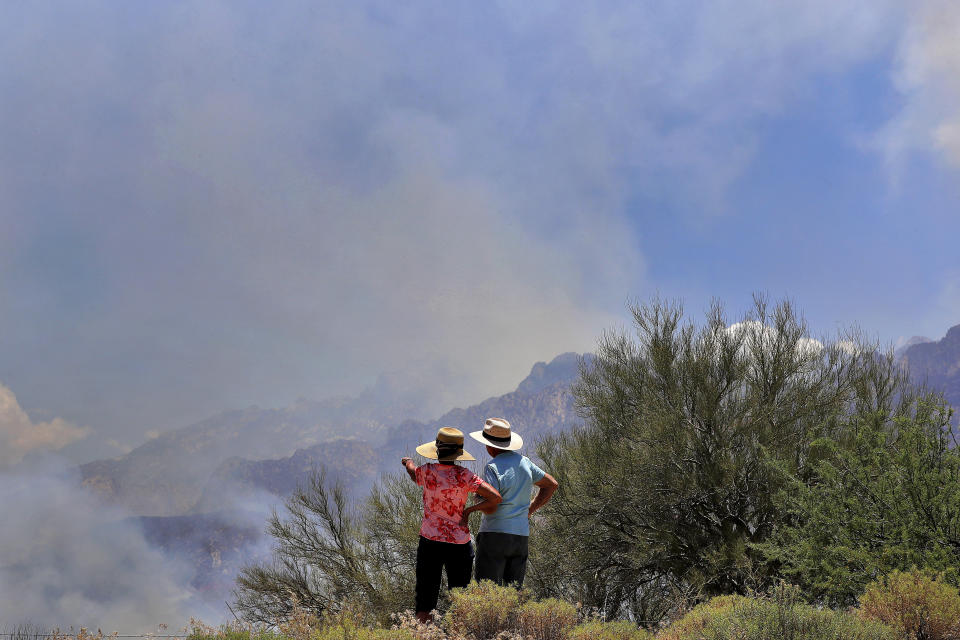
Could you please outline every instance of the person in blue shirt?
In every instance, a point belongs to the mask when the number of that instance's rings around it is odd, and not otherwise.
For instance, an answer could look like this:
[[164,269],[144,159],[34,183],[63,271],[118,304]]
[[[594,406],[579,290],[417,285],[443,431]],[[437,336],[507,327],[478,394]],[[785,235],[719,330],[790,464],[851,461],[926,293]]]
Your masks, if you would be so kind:
[[[523,445],[522,437],[511,431],[510,423],[502,418],[487,418],[482,431],[471,432],[471,437],[484,444],[492,460],[485,466],[483,479],[499,492],[503,500],[498,504],[482,501],[463,510],[464,521],[474,511],[482,511],[484,515],[476,541],[476,553],[474,575],[476,580],[489,580],[521,587],[524,579],[528,555],[529,519],[532,514],[548,503],[558,486],[557,481],[518,451]],[[534,485],[540,489],[531,503]]]

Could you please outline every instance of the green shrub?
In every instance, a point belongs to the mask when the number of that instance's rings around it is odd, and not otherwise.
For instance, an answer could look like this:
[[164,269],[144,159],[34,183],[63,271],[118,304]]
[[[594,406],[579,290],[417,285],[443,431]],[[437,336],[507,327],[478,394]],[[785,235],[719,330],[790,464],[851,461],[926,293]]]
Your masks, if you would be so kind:
[[628,621],[605,622],[594,620],[585,622],[571,629],[567,636],[568,640],[653,640],[654,636],[647,631],[639,628],[634,624]]
[[779,587],[768,597],[723,596],[697,607],[662,633],[659,640],[797,640],[898,640],[898,635],[893,629],[880,622],[841,612],[825,609],[819,609],[801,602],[796,589],[791,587]]
[[520,602],[520,594],[515,588],[502,586],[490,581],[482,581],[478,583],[473,583],[462,589],[455,589],[450,592],[450,605],[444,619],[445,626],[451,634],[468,637],[474,640],[487,640],[494,637],[500,632],[513,630],[514,616]]
[[896,571],[885,578],[870,584],[861,598],[858,612],[862,618],[881,621],[899,631],[907,637],[919,640],[952,640],[960,638],[960,591],[943,581],[940,575],[915,568],[907,572]]
[[523,604],[516,614],[517,627],[522,637],[536,640],[563,640],[567,634],[577,623],[577,610],[575,606],[567,602],[553,598],[549,598],[541,601],[533,601]]

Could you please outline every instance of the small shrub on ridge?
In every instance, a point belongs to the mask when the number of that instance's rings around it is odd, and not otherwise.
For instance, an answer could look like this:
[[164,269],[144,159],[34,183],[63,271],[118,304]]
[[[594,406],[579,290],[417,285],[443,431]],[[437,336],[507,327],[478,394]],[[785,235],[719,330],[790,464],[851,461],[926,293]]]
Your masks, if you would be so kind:
[[730,595],[716,597],[695,607],[664,630],[660,636],[660,640],[686,640],[704,638],[719,638],[728,633],[730,613],[736,605],[746,600],[743,596]]
[[311,636],[311,640],[415,640],[415,636],[409,629],[373,627],[362,625],[350,620],[345,620],[339,623],[316,630]]
[[325,615],[320,623],[310,627],[310,621],[306,620],[305,628],[310,628],[308,640],[416,640],[413,632],[409,629],[395,627],[385,628],[377,624],[368,624],[363,607],[354,606],[345,608],[335,613],[329,613]]
[[899,631],[912,640],[951,640],[960,639],[960,592],[952,586],[942,581],[941,576],[914,568],[907,572],[896,571],[884,578],[869,585],[860,600],[859,615],[864,618],[881,621]]
[[567,636],[568,640],[653,640],[654,636],[649,632],[628,621],[621,621],[605,622],[597,620],[593,620],[582,623],[570,630]]
[[563,640],[570,629],[576,625],[578,615],[576,607],[572,604],[553,598],[549,598],[541,601],[533,601],[523,604],[516,614],[518,630],[523,637],[535,640]]
[[444,619],[445,628],[453,634],[468,637],[474,640],[487,640],[493,638],[502,632],[511,632],[514,626],[514,615],[520,603],[520,593],[512,587],[500,586],[490,581],[482,581],[478,583],[472,583],[465,588],[450,590],[450,605]]

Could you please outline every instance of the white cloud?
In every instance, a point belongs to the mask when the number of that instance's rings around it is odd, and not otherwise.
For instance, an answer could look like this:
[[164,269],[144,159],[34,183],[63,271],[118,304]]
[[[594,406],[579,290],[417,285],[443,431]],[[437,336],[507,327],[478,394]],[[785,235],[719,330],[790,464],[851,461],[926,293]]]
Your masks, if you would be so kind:
[[[776,329],[757,320],[748,320],[732,324],[725,330],[733,336],[741,337],[743,341],[742,349],[744,353],[750,353],[753,349],[758,347],[768,351],[772,349],[776,343],[778,338]],[[812,357],[820,354],[824,348],[823,343],[819,340],[807,337],[800,337],[794,345],[794,349],[798,356],[805,358]]]
[[58,417],[46,422],[34,422],[20,406],[14,393],[8,388],[0,383],[0,468],[18,463],[28,454],[34,452],[56,451],[90,434],[90,428],[76,426]]
[[906,101],[903,109],[881,134],[880,140],[892,169],[896,171],[910,152],[921,151],[937,153],[950,165],[960,169],[960,46],[960,4],[952,0],[918,0],[905,4],[908,8],[906,29],[900,43],[896,66],[895,83]]
[[840,340],[835,343],[836,348],[850,356],[854,356],[859,354],[861,350],[854,341],[850,340]]

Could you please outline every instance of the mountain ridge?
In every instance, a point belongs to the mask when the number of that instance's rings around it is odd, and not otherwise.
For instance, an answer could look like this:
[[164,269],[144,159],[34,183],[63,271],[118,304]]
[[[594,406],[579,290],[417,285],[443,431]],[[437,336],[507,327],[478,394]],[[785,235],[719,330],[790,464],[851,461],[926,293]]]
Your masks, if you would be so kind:
[[[564,352],[549,362],[537,362],[513,392],[490,398],[464,409],[453,409],[434,421],[421,421],[409,417],[417,412],[413,403],[395,405],[387,378],[378,379],[378,385],[355,398],[337,398],[314,402],[301,400],[289,407],[277,409],[246,408],[223,411],[199,423],[164,433],[118,458],[95,461],[79,466],[83,485],[100,495],[107,503],[120,504],[139,516],[170,516],[194,513],[210,504],[210,496],[216,491],[208,485],[216,472],[237,490],[245,474],[271,474],[235,460],[233,472],[220,468],[228,460],[235,457],[249,462],[293,458],[298,451],[340,440],[360,441],[378,449],[376,467],[383,457],[430,438],[442,421],[461,423],[466,430],[479,429],[484,417],[499,413],[511,416],[518,432],[525,428],[535,433],[550,431],[573,419],[572,399],[565,396],[579,372],[579,364],[584,355]],[[323,455],[319,449],[300,457],[323,461]],[[261,483],[271,484],[264,475]],[[532,399],[539,394],[545,394],[542,399]],[[346,479],[356,483],[360,478]]]

